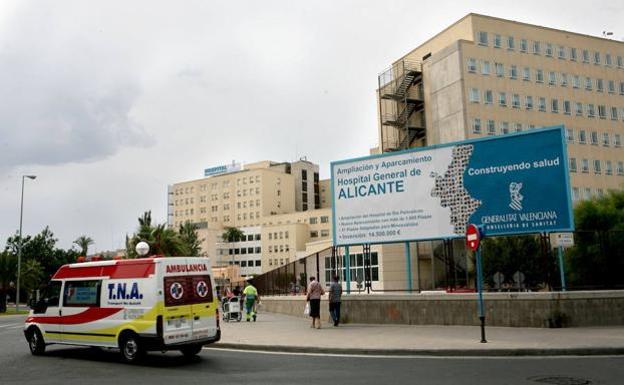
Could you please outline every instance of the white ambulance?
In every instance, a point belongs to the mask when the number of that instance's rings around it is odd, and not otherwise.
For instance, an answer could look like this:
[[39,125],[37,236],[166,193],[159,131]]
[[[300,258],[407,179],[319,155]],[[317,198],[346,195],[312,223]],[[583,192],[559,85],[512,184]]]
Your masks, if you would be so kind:
[[192,356],[200,352],[203,345],[220,341],[218,301],[210,271],[210,264],[208,258],[190,257],[167,257],[104,261],[71,264],[62,266],[55,274],[38,302],[31,305],[32,309],[25,322],[24,332],[32,354],[37,355],[44,353],[46,345],[54,343],[119,348],[123,359],[128,362],[138,361],[148,351],[180,350],[185,356]]

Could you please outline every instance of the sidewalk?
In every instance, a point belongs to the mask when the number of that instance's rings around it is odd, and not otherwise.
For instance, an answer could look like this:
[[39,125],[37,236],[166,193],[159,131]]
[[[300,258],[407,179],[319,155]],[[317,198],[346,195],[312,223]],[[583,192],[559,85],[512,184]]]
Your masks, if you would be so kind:
[[487,327],[486,332],[488,343],[480,343],[480,328],[471,326],[423,326],[346,324],[334,327],[325,321],[321,330],[311,329],[309,320],[280,314],[260,313],[256,323],[238,322],[221,322],[222,338],[214,347],[291,352],[333,353],[352,354],[466,356],[570,355],[595,355],[624,354],[624,326],[612,327],[574,328],[555,329]]

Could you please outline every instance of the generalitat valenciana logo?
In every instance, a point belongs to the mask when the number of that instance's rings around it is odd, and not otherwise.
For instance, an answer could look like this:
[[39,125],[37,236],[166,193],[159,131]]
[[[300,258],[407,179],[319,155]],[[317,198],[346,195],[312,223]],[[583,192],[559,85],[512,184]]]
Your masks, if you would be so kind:
[[521,211],[523,207],[522,206],[522,202],[524,198],[520,191],[522,189],[523,183],[511,182],[509,186],[510,200],[509,207],[517,211]]

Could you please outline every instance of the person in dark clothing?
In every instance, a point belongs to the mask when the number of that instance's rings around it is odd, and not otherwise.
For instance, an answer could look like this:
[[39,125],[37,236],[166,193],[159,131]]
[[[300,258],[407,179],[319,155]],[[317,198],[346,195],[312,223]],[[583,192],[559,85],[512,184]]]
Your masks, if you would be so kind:
[[329,311],[335,326],[339,326],[340,316],[340,307],[341,303],[342,287],[340,283],[338,282],[339,278],[337,275],[334,275],[329,289]]

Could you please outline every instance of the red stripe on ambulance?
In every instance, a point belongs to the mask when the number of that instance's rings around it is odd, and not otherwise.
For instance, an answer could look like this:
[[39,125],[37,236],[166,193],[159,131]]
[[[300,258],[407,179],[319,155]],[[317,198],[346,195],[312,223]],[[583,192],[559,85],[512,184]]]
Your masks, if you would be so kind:
[[65,316],[31,316],[26,319],[25,323],[35,322],[43,324],[60,324],[69,325],[86,323],[91,322],[105,318],[115,314],[124,309],[122,308],[100,308],[92,307],[83,312],[77,314]]
[[155,266],[153,260],[144,261],[125,260],[117,261],[114,265],[94,266],[85,266],[73,267],[69,265],[62,266],[51,279],[83,278],[92,277],[109,277],[112,279],[139,278],[146,278],[155,273]]

